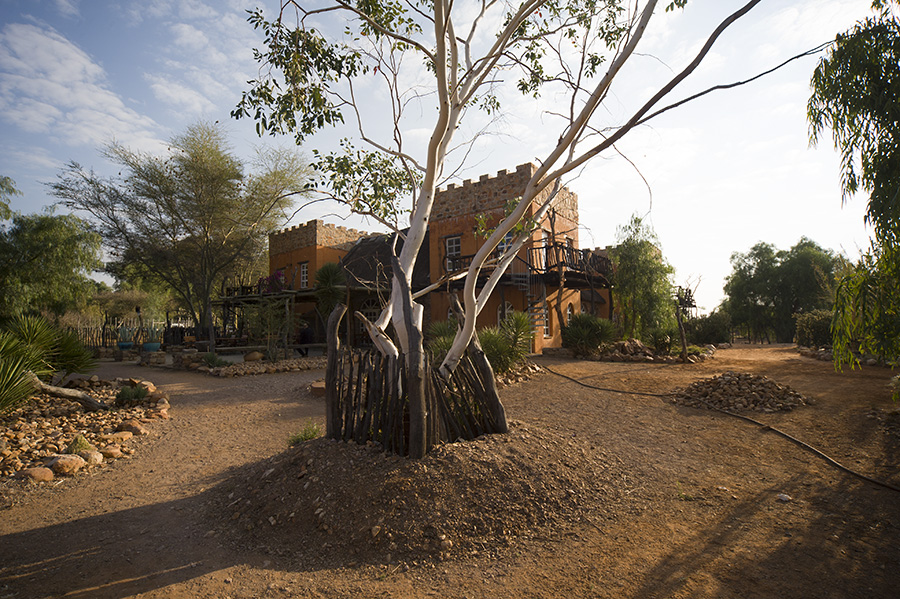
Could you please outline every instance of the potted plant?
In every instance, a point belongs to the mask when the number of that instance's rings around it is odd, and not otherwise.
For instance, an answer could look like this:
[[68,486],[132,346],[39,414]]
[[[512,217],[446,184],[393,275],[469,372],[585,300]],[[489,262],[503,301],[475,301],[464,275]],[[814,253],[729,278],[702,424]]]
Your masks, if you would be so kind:
[[144,351],[151,352],[159,351],[162,341],[163,329],[157,325],[152,325],[146,328],[146,341],[143,342],[142,346]]
[[134,333],[132,329],[124,325],[118,328],[118,340],[117,345],[120,350],[130,350],[133,346],[133,337]]

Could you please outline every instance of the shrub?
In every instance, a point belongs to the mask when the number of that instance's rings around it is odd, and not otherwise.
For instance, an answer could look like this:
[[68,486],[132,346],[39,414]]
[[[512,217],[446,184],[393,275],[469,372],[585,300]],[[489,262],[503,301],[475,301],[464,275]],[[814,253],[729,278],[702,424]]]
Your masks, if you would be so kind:
[[310,421],[298,432],[290,436],[288,440],[289,445],[291,446],[320,437],[323,433],[322,428],[318,423]]
[[36,392],[31,379],[32,374],[42,380],[50,380],[55,373],[61,372],[64,378],[73,372],[87,372],[95,367],[96,361],[72,333],[63,332],[40,317],[19,317],[8,323],[0,333],[0,413],[11,411],[29,399]]
[[[492,368],[496,374],[505,373],[523,360],[531,350],[532,326],[528,315],[522,312],[511,312],[498,327],[488,327],[477,332],[479,341]],[[426,330],[426,345],[433,364],[438,364],[443,360],[451,346],[457,330],[457,326],[454,320],[434,322]]]
[[707,315],[701,316],[696,318],[690,319],[685,323],[685,331],[689,342],[700,345],[715,344],[729,342],[731,338],[732,325],[730,316],[727,312],[721,311],[715,311]]
[[120,389],[116,396],[116,403],[122,405],[131,402],[139,401],[145,398],[148,394],[147,388],[142,385],[134,386],[126,385]]
[[654,328],[649,331],[649,336],[650,344],[658,355],[667,355],[671,353],[672,346],[676,343],[676,340],[679,336],[676,330],[664,328]]
[[231,363],[219,357],[216,353],[212,352],[208,352],[203,355],[203,361],[206,366],[210,368],[222,367],[230,365]]
[[596,317],[587,313],[574,314],[568,325],[562,328],[562,346],[571,349],[576,356],[589,356],[597,352],[602,344],[612,341],[616,338],[616,329],[614,324],[609,320]]
[[795,315],[796,325],[795,341],[798,345],[810,347],[815,347],[830,346],[832,343],[831,330],[831,324],[833,315],[832,311],[826,310],[816,310]]

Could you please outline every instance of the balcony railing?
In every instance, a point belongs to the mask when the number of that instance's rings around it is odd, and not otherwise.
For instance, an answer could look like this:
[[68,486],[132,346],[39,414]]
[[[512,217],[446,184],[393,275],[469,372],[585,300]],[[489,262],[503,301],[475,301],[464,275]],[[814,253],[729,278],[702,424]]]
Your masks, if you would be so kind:
[[[580,250],[561,243],[554,242],[536,246],[527,247],[520,251],[519,256],[510,266],[507,272],[511,274],[518,272],[528,272],[542,274],[558,271],[561,265],[566,271],[609,277],[612,271],[612,262],[607,258],[596,254],[590,250]],[[474,254],[444,256],[442,262],[445,273],[454,273],[468,269],[474,257]],[[485,270],[495,268],[501,254],[500,250],[494,250],[485,264]]]

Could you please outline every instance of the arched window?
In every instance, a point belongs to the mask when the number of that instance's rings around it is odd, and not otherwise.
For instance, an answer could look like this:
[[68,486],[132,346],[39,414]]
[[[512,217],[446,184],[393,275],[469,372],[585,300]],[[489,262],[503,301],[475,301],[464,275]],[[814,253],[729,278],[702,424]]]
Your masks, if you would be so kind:
[[551,314],[551,310],[549,302],[545,302],[543,308],[544,332],[544,337],[551,337],[551,325],[550,320]]
[[567,324],[570,324],[575,312],[574,311],[574,307],[572,303],[570,302],[567,307],[566,316],[566,320]]

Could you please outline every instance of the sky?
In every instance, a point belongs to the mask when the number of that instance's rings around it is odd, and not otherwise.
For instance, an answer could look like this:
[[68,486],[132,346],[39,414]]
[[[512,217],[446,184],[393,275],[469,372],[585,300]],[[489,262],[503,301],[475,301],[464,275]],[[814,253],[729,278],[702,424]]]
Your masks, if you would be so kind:
[[[261,39],[246,21],[246,10],[261,6],[271,14],[278,6],[271,0],[0,0],[0,175],[12,177],[22,194],[10,206],[23,214],[41,211],[56,201],[45,188],[71,160],[106,175],[117,171],[102,155],[103,146],[114,141],[136,150],[166,152],[166,142],[200,120],[223,124],[236,155],[250,161],[260,146],[293,146],[292,139],[257,138],[252,121],[230,119],[230,113],[259,69],[251,54]],[[616,146],[620,153],[601,156],[565,182],[579,197],[582,248],[615,245],[618,229],[636,213],[653,227],[666,260],[676,269],[675,284],[693,287],[701,312],[709,312],[720,303],[733,252],[745,252],[761,240],[787,250],[804,236],[853,260],[868,247],[870,231],[864,226],[865,197],[841,200],[838,157],[827,134],[817,148],[810,148],[805,115],[810,76],[820,56],[803,58],[754,83],[710,95],[664,115],[629,134]],[[675,90],[673,101],[714,85],[747,79],[828,40],[870,14],[870,0],[765,0],[725,33],[693,77]],[[606,110],[609,123],[620,122],[690,60],[721,19],[743,3],[730,0],[691,0],[685,10],[662,14],[651,23],[639,52],[613,84]],[[561,100],[550,95],[537,100],[506,94],[496,135],[479,138],[459,179],[473,179],[540,158],[555,140],[555,133],[544,111]],[[321,218],[369,231],[378,226],[344,214],[338,207],[316,204],[298,213],[290,224]],[[329,132],[307,140],[302,151],[336,149],[339,135]],[[405,121],[407,139],[425,141],[430,123]]]

